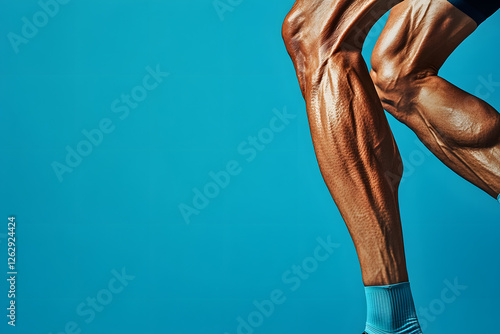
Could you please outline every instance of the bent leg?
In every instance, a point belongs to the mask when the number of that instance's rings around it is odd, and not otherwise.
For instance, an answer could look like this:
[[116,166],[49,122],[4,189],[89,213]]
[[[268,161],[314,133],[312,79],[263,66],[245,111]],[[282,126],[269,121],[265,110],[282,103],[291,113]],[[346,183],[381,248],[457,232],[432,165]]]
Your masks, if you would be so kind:
[[386,110],[412,129],[427,147],[443,162],[458,174],[496,198],[500,192],[500,114],[487,103],[456,87],[437,75],[439,69],[450,54],[478,26],[472,19],[445,0],[407,0],[393,9],[372,54],[372,77],[383,105]]
[[283,28],[283,37],[289,53],[294,63],[302,92],[305,99],[313,142],[322,175],[346,223],[356,248],[365,285],[387,285],[408,281],[398,203],[398,187],[402,171],[402,163],[398,150],[367,68],[361,55],[362,44],[370,28],[394,3],[387,0],[298,0],[286,18]]

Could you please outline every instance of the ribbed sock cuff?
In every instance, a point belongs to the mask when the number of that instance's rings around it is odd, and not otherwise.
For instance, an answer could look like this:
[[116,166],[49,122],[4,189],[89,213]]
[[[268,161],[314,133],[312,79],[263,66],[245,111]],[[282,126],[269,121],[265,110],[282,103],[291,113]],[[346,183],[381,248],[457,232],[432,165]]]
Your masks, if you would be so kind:
[[367,306],[367,314],[366,333],[371,334],[403,333],[408,334],[420,334],[422,333],[418,322],[413,300],[409,283],[405,282],[392,285],[380,286],[369,286],[365,287]]

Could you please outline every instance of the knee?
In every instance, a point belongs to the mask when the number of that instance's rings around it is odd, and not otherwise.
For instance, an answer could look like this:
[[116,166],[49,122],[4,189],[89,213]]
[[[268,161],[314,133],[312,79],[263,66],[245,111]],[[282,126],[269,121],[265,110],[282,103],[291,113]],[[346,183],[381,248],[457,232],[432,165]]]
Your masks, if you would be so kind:
[[303,46],[304,44],[304,29],[303,24],[305,19],[301,13],[294,9],[292,9],[285,18],[282,27],[282,37],[287,51],[294,65],[297,76],[302,93],[305,94],[305,73],[306,59],[305,61],[306,54]]
[[[289,54],[296,65],[301,65],[299,61],[307,59],[307,63],[301,64],[310,67],[317,67],[324,61],[339,53],[361,53],[362,43],[355,37],[362,32],[361,30],[355,35],[355,29],[344,23],[331,24],[329,21],[341,20],[341,15],[337,13],[329,16],[319,10],[313,6],[308,6],[298,1],[301,5],[296,6],[288,13],[283,22],[281,31],[283,40]],[[325,15],[331,19],[325,20]]]
[[346,34],[340,33],[346,28],[338,28],[339,32],[335,33],[329,32],[325,33],[327,30],[324,23],[318,23],[316,19],[317,13],[312,9],[306,6],[297,6],[292,9],[285,18],[282,27],[282,37],[288,53],[292,60],[294,65],[301,89],[304,94],[320,80],[329,66],[335,67],[341,71],[349,66],[351,62],[357,62],[362,61],[361,50],[353,48],[352,45],[342,38]]
[[434,74],[432,69],[416,71],[414,66],[411,61],[404,59],[402,55],[377,45],[374,50],[371,57],[371,64],[372,68],[370,74],[382,104],[383,108],[403,123],[406,123],[411,114],[411,102],[417,92],[414,90],[416,81]]
[[306,19],[304,13],[297,9],[293,8],[287,15],[284,20],[282,27],[282,38],[286,47],[287,51],[292,59],[292,60],[297,67],[297,61],[300,56],[304,54],[305,34],[306,29],[305,24]]
[[288,53],[294,65],[297,76],[302,93],[306,95],[307,88],[312,86],[313,78],[315,74],[324,62],[326,58],[325,54],[322,52],[321,29],[315,26],[313,16],[309,7],[299,6],[294,6],[285,18],[282,27],[282,37]]
[[294,11],[292,10],[286,16],[282,25],[282,31],[281,29],[282,38],[286,47],[288,52],[293,51],[294,47],[293,46],[295,41],[297,37],[297,33],[300,28],[299,22],[297,22],[297,18],[294,14]]
[[384,109],[394,115],[401,105],[405,103],[403,91],[403,86],[406,86],[408,79],[402,69],[402,64],[397,59],[397,57],[386,56],[380,48],[375,48],[371,57],[371,64],[372,68],[370,74]]
[[500,114],[485,102],[473,96],[469,96],[464,100],[456,101],[453,113],[447,117],[440,117],[433,115],[418,115],[417,106],[423,95],[431,95],[434,86],[421,85],[438,74],[431,68],[424,68],[409,61],[405,61],[401,56],[387,49],[376,46],[371,57],[372,69],[370,74],[384,109],[400,121],[414,130],[421,125],[422,117],[427,118],[426,128],[430,126],[435,136],[448,145],[464,147],[489,147],[500,143]]

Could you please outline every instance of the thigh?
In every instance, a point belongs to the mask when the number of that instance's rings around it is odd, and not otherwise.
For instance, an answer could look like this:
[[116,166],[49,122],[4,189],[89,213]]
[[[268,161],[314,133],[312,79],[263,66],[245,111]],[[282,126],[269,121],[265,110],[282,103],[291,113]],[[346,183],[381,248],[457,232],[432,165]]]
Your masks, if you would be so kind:
[[477,25],[474,20],[445,0],[406,0],[393,8],[386,24],[377,42],[372,55],[372,66],[375,70],[379,67],[398,66],[397,72],[404,76],[413,74],[419,76],[435,75],[448,57],[464,39],[476,29]]

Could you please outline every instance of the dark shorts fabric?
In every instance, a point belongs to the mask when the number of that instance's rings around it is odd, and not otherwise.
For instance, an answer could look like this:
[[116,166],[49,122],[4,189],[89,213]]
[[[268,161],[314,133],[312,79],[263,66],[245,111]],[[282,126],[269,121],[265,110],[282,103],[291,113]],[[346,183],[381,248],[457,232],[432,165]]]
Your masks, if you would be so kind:
[[478,25],[484,21],[496,11],[500,8],[500,0],[447,0],[452,4],[474,20]]

